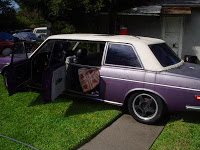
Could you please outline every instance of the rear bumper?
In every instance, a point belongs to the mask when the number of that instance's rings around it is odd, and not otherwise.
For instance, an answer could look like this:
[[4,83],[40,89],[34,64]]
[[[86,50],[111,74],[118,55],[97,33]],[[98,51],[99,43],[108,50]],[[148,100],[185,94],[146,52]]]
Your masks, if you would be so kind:
[[200,106],[186,106],[186,110],[193,111],[200,111]]

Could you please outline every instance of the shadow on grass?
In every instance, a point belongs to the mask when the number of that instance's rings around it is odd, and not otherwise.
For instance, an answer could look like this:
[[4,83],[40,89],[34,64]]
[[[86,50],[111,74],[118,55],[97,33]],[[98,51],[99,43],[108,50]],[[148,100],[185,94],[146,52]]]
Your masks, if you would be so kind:
[[81,114],[90,113],[101,111],[110,110],[119,110],[119,107],[103,103],[103,102],[96,101],[84,98],[78,98],[75,100],[73,100],[72,104],[70,106],[67,110],[65,114],[65,117],[67,117]]
[[[97,111],[114,110],[121,110],[124,114],[122,107],[112,105],[108,104],[102,102],[89,99],[85,98],[82,98],[74,96],[65,95],[61,95],[54,101],[50,103],[65,103],[71,101],[72,103],[66,111],[65,113],[65,117],[66,117],[83,114],[97,112]],[[40,94],[35,100],[30,103],[29,107],[31,107],[39,105],[45,105],[42,94]],[[168,122],[171,117],[171,115],[167,115],[163,117],[158,123],[154,124],[156,126],[163,126]],[[130,114],[126,111],[125,113],[128,114]]]
[[[50,103],[65,103],[71,101],[69,102],[73,102],[72,103],[66,111],[65,116],[66,117],[82,114],[91,113],[99,111],[112,110],[120,110],[120,108],[119,107],[107,104],[98,101],[92,100],[85,98],[76,97],[72,96],[65,95],[61,95],[54,101]],[[29,107],[32,107],[40,105],[45,105],[44,101],[43,96],[41,93],[38,97],[29,104]]]
[[42,97],[41,93],[38,97],[37,95],[37,98],[29,104],[29,107],[34,106],[40,105],[44,105],[43,95]]
[[200,117],[200,112],[176,112],[178,113],[171,114],[170,121],[170,122],[174,122],[179,120],[183,120],[185,122],[191,123],[200,124],[200,120],[199,115]]
[[40,93],[38,97],[29,104],[29,107],[40,105],[44,105],[50,103],[61,103],[73,100],[73,98],[69,96],[63,95],[59,96],[55,101],[46,103],[45,101],[44,103],[44,98],[43,94]]

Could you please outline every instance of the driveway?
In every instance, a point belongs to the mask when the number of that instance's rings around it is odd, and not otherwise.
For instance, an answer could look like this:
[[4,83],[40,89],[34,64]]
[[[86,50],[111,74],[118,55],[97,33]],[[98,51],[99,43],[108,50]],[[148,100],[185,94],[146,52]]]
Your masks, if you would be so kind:
[[90,141],[78,149],[81,150],[103,150],[101,149],[108,150],[148,150],[154,142],[161,132],[163,130],[165,123],[163,123],[160,125],[147,125],[139,123],[133,119],[130,115],[125,114],[120,117],[120,118],[107,128],[101,132],[94,138]]

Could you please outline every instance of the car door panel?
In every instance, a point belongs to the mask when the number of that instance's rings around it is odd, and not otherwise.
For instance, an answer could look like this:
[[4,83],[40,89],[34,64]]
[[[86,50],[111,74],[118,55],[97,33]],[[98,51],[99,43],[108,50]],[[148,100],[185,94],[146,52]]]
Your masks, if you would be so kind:
[[56,99],[60,94],[66,90],[66,65],[59,65],[61,66],[48,67],[48,68],[44,70],[43,77],[43,81],[44,97],[45,101],[52,101]]
[[62,66],[52,72],[53,73],[52,78],[51,93],[51,99],[54,100],[67,88],[65,88],[66,80],[66,66],[64,66],[66,65]]
[[30,80],[31,76],[31,71],[30,66],[31,64],[29,59],[25,59],[27,60],[23,60],[19,62],[10,64],[6,70],[7,76],[8,91],[10,96],[18,92],[24,87],[26,86],[28,81]]

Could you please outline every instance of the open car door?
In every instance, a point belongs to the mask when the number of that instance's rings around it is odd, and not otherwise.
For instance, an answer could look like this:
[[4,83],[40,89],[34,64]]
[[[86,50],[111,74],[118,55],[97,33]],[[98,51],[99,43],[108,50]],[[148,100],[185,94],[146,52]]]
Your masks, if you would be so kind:
[[[6,68],[4,75],[4,78],[7,85],[8,91],[10,96],[18,92],[23,88],[26,87],[28,81],[30,80],[31,76],[31,63],[30,59],[28,59],[27,53],[25,50],[25,46],[24,48],[23,43],[19,43],[23,45],[22,46],[20,50],[19,47],[19,45],[16,45],[15,48],[12,53],[11,61],[10,65]],[[19,52],[20,51],[22,52]]]
[[68,48],[67,41],[65,40],[61,41],[56,41],[52,52],[49,66],[44,70],[43,75],[43,82],[44,96],[44,100],[47,102],[55,100],[62,92],[66,90],[66,71],[65,56],[65,52]]
[[61,66],[53,67],[54,68],[49,67],[44,71],[43,76],[43,83],[44,95],[44,99],[47,103],[48,102],[55,100],[64,90],[65,92],[66,76],[66,66],[64,65],[59,65]]

